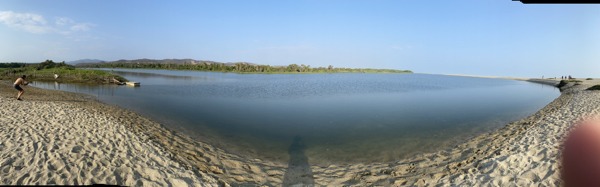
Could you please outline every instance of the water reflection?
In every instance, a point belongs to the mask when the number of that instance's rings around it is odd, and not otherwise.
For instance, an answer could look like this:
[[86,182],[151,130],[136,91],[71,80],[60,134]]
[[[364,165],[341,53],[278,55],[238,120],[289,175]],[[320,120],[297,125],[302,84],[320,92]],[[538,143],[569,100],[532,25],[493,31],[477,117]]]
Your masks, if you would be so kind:
[[[308,168],[308,158],[313,166],[334,163],[389,161],[419,153],[432,151],[450,146],[455,142],[496,128],[535,112],[560,95],[553,87],[525,82],[496,79],[484,79],[414,74],[276,74],[272,75],[156,70],[115,70],[131,81],[141,82],[142,86],[138,87],[107,85],[70,84],[57,82],[36,82],[38,87],[84,93],[96,96],[98,100],[135,111],[169,127],[176,127],[183,132],[232,151],[284,162],[290,161],[288,179],[297,178],[292,174],[303,163]],[[290,137],[299,136],[290,146]]]
[[105,96],[115,96],[115,90],[120,86],[114,85],[94,85],[86,84],[66,83],[62,83],[57,81],[51,82],[36,81],[31,83],[31,85],[37,87],[47,89],[51,89],[68,91],[72,92],[83,93],[93,95],[98,97]]
[[296,136],[293,141],[288,150],[289,158],[288,167],[283,179],[283,187],[292,186],[314,186],[313,174],[309,164],[308,159],[305,153],[306,146],[302,138],[303,137]]
[[60,84],[59,83],[55,81],[54,84],[54,89],[60,90]]

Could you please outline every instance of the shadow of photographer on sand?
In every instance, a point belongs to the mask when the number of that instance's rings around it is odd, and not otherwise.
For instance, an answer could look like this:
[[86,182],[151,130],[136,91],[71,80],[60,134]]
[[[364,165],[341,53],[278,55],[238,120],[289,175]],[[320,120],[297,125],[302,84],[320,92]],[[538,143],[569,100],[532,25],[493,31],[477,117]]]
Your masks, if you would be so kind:
[[289,158],[288,167],[283,179],[283,187],[294,186],[313,186],[315,185],[312,171],[309,164],[308,159],[304,152],[306,147],[303,140],[301,136],[296,136],[293,141],[288,150]]

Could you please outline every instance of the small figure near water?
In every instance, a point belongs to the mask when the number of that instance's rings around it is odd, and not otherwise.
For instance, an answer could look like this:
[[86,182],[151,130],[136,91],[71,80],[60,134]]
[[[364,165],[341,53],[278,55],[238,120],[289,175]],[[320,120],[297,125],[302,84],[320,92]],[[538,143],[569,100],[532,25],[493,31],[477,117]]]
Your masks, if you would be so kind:
[[24,94],[24,90],[19,86],[22,85],[28,85],[29,83],[25,80],[26,76],[27,75],[22,75],[21,77],[17,78],[17,79],[14,83],[14,88],[18,90],[19,91],[17,96],[17,100],[23,100],[20,97]]

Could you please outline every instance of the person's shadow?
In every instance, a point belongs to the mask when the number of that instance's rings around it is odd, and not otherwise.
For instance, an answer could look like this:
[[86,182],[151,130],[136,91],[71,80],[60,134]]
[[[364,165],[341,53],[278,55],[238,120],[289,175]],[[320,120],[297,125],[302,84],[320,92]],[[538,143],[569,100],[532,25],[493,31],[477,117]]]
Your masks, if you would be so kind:
[[288,150],[289,156],[289,162],[287,170],[283,177],[283,187],[294,186],[314,186],[313,174],[304,151],[306,147],[301,137],[296,136]]

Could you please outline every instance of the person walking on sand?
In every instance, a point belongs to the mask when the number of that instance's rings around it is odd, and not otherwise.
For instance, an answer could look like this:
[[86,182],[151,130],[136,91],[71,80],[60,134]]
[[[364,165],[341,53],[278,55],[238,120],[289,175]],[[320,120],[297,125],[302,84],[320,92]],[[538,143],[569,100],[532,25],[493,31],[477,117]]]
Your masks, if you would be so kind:
[[19,91],[17,96],[17,100],[23,100],[20,97],[23,95],[24,91],[20,86],[21,85],[26,85],[29,83],[25,80],[26,76],[27,75],[23,75],[17,79],[14,84],[14,88],[18,90]]

